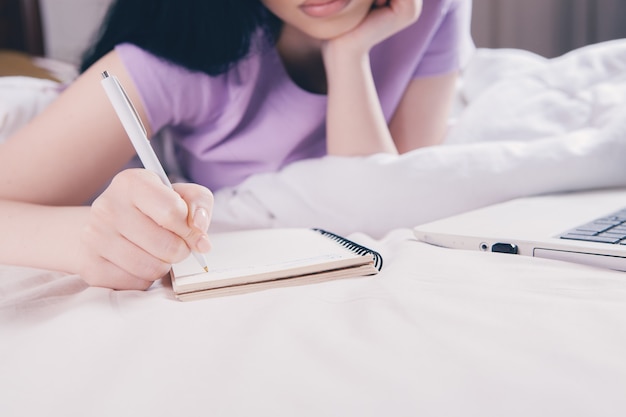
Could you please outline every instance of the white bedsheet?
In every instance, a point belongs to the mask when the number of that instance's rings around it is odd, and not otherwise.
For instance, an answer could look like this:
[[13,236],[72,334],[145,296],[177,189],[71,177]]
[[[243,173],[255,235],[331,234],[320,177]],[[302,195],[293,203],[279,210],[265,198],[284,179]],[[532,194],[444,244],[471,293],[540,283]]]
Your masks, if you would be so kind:
[[619,41],[582,49],[560,59],[547,60],[519,51],[481,51],[462,80],[455,124],[445,146],[421,150],[402,157],[376,156],[360,159],[332,158],[295,164],[280,173],[255,176],[238,188],[217,193],[214,229],[307,224],[331,228],[381,252],[386,262],[380,275],[185,303],[175,300],[166,281],[145,292],[88,288],[78,276],[11,266],[0,266],[0,416],[378,416],[624,416],[626,408],[626,279],[623,273],[561,262],[509,255],[447,250],[414,241],[410,227],[417,223],[519,195],[562,190],[626,184],[626,133],[624,105],[626,90],[626,43]]
[[621,273],[526,257],[446,250],[413,241],[409,230],[396,230],[380,242],[359,235],[352,236],[384,253],[386,266],[378,276],[183,303],[174,300],[168,287],[158,285],[146,292],[117,292],[84,286],[78,277],[6,267],[1,269],[0,340],[0,414],[4,416],[251,416],[512,416],[623,416],[626,411],[626,278]]

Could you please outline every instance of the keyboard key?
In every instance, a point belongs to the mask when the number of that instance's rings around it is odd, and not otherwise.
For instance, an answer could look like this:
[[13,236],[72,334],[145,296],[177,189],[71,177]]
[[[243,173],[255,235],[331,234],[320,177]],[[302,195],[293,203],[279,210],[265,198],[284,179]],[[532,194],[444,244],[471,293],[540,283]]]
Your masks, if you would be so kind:
[[626,208],[616,212],[594,220],[590,222],[569,230],[558,237],[565,239],[615,244],[619,244],[626,245]]
[[600,223],[592,222],[594,223],[590,223],[577,227],[576,230],[585,231],[603,232],[604,231],[612,227],[613,226],[605,223]]
[[569,233],[563,235],[561,235],[560,238],[565,239],[586,241],[604,243],[610,243],[615,244],[620,242],[621,237],[611,237],[592,235],[584,235]]

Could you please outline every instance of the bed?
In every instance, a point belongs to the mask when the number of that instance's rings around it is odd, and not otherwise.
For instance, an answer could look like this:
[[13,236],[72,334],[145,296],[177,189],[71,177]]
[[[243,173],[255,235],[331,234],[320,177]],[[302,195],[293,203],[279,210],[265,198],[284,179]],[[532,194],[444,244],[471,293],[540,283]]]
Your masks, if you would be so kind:
[[[145,291],[116,291],[86,286],[78,275],[6,265],[0,266],[0,416],[62,415],[67,416],[480,416],[624,416],[626,407],[626,275],[620,272],[537,258],[446,249],[415,241],[411,228],[417,224],[520,196],[626,185],[626,40],[616,40],[582,48],[550,60],[518,49],[478,50],[459,84],[446,144],[397,156],[374,155],[362,158],[329,157],[295,163],[280,172],[253,176],[239,186],[217,192],[212,232],[249,228],[288,227],[321,227],[344,235],[383,254],[385,264],[379,275],[188,302],[177,302],[166,279]],[[25,77],[0,77],[0,95],[13,90],[0,108],[5,136],[54,98],[49,82]]]

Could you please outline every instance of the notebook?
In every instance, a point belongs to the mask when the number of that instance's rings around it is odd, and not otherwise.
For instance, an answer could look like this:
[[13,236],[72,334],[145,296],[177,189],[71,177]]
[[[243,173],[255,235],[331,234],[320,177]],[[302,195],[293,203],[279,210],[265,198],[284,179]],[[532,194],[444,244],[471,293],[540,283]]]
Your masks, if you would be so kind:
[[175,295],[179,300],[189,300],[214,296],[235,294],[278,287],[315,283],[342,278],[356,277],[376,274],[382,267],[382,257],[379,253],[333,233],[320,229],[298,228],[278,228],[274,229],[258,229],[210,234],[212,249],[206,256],[209,272],[204,272],[195,258],[191,256],[179,263],[173,265],[170,274]]
[[414,227],[414,233],[418,240],[443,247],[523,255],[574,262],[622,271],[626,270],[626,189],[604,189],[591,191],[566,193],[520,198]]

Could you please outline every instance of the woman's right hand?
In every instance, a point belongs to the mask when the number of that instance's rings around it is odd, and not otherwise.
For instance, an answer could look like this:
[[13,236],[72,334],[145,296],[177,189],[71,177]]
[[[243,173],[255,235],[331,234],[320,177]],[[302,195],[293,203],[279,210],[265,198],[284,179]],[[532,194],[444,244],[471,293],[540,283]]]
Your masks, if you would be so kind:
[[341,48],[340,54],[345,54],[347,50],[362,54],[368,53],[373,46],[404,29],[416,21],[421,14],[424,0],[374,0],[372,8],[368,14],[359,25],[350,31],[339,36],[324,43],[323,51],[326,55],[331,54],[329,51],[334,48]]
[[80,276],[90,285],[117,289],[146,289],[169,272],[171,265],[184,259],[193,251],[204,253],[211,249],[207,234],[213,203],[212,193],[205,187],[195,184],[174,184],[174,190],[163,184],[156,174],[144,169],[127,169],[116,175],[110,185],[92,204],[89,219],[81,234]]

